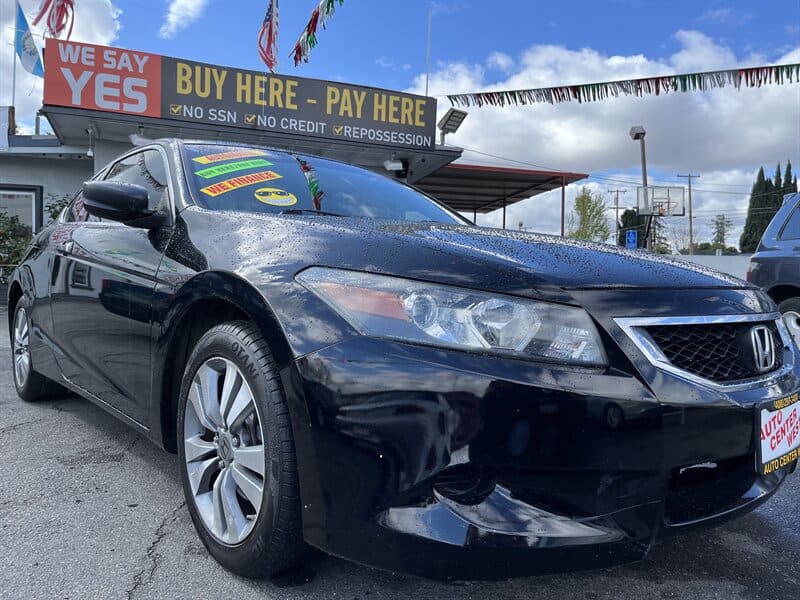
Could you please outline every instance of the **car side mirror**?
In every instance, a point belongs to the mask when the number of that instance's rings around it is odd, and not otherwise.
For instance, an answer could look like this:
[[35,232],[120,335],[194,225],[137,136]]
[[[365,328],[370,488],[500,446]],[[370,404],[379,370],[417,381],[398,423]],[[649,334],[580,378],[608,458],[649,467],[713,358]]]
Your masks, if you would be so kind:
[[148,192],[144,187],[134,184],[110,181],[92,181],[83,183],[83,204],[88,213],[100,218],[121,222],[130,226],[150,229],[158,226],[164,221],[164,217],[156,211],[148,209]]

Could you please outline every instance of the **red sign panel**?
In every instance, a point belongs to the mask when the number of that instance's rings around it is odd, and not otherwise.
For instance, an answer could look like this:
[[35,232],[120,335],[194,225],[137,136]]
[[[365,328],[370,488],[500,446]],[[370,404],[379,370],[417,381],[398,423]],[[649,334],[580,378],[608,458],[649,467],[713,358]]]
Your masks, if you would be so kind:
[[45,61],[44,104],[157,117],[161,117],[161,56],[142,52],[52,39],[48,39],[46,44]]

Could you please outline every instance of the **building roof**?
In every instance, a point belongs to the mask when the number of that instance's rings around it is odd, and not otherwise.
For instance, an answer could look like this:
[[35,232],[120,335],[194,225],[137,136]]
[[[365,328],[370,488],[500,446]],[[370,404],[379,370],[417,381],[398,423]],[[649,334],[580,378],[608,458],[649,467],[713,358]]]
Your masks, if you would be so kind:
[[457,163],[448,165],[421,179],[414,185],[456,211],[487,213],[522,200],[553,189],[587,178],[589,174],[555,171],[543,171],[501,167],[485,165],[470,165]]
[[9,143],[8,147],[0,149],[0,157],[5,156],[47,158],[87,158],[87,147],[63,145],[56,136],[49,135],[9,135],[8,139]]
[[446,146],[437,146],[431,149],[410,148],[361,143],[357,141],[326,139],[221,125],[213,125],[163,118],[156,118],[91,110],[44,105],[41,111],[47,118],[59,140],[63,143],[88,148],[89,140],[87,130],[93,131],[93,141],[107,141],[131,144],[130,135],[134,134],[153,139],[167,137],[190,139],[220,140],[269,146],[293,152],[306,153],[371,168],[385,173],[384,162],[388,160],[404,160],[408,165],[408,181],[412,183],[459,158],[463,152],[461,148]]

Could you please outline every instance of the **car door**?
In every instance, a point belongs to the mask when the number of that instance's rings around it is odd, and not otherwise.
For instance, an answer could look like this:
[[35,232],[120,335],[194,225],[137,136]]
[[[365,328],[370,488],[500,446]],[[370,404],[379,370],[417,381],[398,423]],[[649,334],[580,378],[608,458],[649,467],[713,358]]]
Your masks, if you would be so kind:
[[[79,193],[55,235],[56,245],[52,264],[50,295],[57,361],[63,375],[73,383],[145,426],[150,395],[150,328],[155,278],[162,255],[164,231],[151,231],[93,217],[85,213]],[[171,225],[172,216],[166,155],[158,146],[129,153],[110,167],[103,179],[141,185],[149,191],[149,207],[169,213]]]
[[794,207],[779,232],[776,241],[780,251],[775,259],[775,266],[776,280],[781,283],[795,283],[800,282],[800,200],[796,200]]

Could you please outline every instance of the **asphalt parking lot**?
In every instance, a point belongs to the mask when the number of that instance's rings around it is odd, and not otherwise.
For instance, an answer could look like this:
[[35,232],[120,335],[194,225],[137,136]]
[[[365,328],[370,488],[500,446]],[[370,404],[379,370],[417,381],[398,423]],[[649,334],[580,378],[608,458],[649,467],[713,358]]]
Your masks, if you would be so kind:
[[659,546],[641,563],[609,570],[490,583],[445,584],[372,570],[318,553],[311,556],[303,568],[270,581],[252,582],[229,574],[213,561],[197,538],[183,502],[176,457],[162,451],[93,404],[71,395],[38,404],[24,404],[16,395],[12,380],[6,314],[0,309],[0,543],[5,564],[0,572],[0,598],[224,598],[377,600],[387,598],[463,599],[670,598],[797,598],[800,593],[800,477],[796,473],[769,503],[747,516],[715,530],[689,535]]

